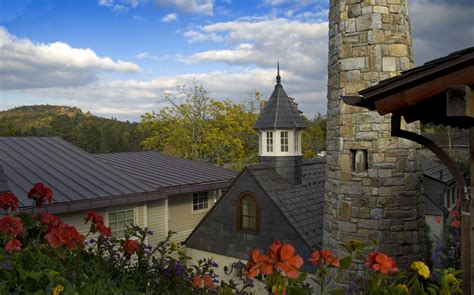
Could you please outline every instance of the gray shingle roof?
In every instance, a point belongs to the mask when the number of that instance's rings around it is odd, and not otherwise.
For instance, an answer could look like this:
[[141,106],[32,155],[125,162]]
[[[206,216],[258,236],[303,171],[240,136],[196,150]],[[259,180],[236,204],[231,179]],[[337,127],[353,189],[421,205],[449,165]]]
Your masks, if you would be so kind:
[[142,152],[110,153],[106,154],[97,154],[96,157],[136,178],[151,185],[156,188],[160,188],[192,184],[204,183],[233,180],[238,174],[238,172],[214,166],[214,165],[193,161],[166,155],[156,151],[144,151]]
[[256,129],[302,129],[307,127],[297,107],[297,105],[292,98],[289,98],[282,86],[277,76],[277,83],[275,86],[274,90],[267,103],[262,110],[259,118],[253,128]]
[[315,249],[320,247],[322,242],[323,224],[324,191],[325,173],[325,161],[320,159],[303,161],[303,183],[300,185],[293,185],[287,181],[268,165],[263,163],[248,165],[247,169],[257,180],[261,187],[280,209],[283,214],[298,233],[311,249]]
[[[10,190],[19,198],[20,206],[31,206],[31,201],[27,197],[27,193],[34,183],[41,182],[53,189],[53,204],[75,201],[81,201],[106,197],[131,195],[154,191],[153,187],[128,175],[112,166],[98,160],[92,155],[66,141],[56,137],[0,137],[0,164],[3,168],[4,174]],[[2,174],[0,170],[0,186]]]
[[424,174],[424,175],[444,183],[448,183],[454,181],[452,174],[449,171],[447,167],[443,164],[439,162],[431,160],[424,159],[423,161],[422,159],[422,170]]

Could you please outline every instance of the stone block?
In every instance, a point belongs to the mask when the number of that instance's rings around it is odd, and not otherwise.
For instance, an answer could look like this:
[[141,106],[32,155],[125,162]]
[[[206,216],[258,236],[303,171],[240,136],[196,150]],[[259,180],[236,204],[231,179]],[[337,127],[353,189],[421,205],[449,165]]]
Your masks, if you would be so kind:
[[385,36],[383,31],[379,30],[373,30],[368,32],[368,40],[367,40],[369,44],[383,43],[385,40]]
[[364,219],[359,219],[357,223],[357,224],[359,228],[374,229],[378,229],[379,227],[378,220]]
[[395,57],[407,57],[408,53],[408,48],[406,44],[390,44],[389,46],[388,44],[389,55]]
[[355,18],[350,18],[345,21],[345,31],[348,32],[355,32],[356,30],[356,25]]
[[393,72],[397,70],[396,63],[396,59],[393,57],[385,57],[383,58],[382,67],[383,71]]
[[359,70],[351,70],[353,71],[349,71],[346,73],[347,77],[347,81],[350,82],[357,82],[361,80],[361,74]]
[[382,29],[382,15],[380,14],[375,13],[371,13],[369,14],[361,15],[356,18],[356,30],[360,32],[365,31],[377,29]]
[[373,11],[373,7],[371,6],[366,6],[362,7],[362,13],[363,15],[372,13]]
[[373,219],[382,219],[383,215],[383,209],[379,208],[375,208],[370,210],[370,218]]
[[338,229],[343,232],[348,233],[353,233],[357,231],[357,225],[354,223],[349,222],[345,221],[339,221],[338,224]]
[[366,66],[366,58],[364,57],[356,57],[352,58],[346,58],[341,60],[341,69],[345,71],[355,70],[364,69]]
[[373,12],[375,13],[388,14],[389,12],[389,8],[385,6],[373,6]]
[[360,16],[362,12],[361,5],[359,4],[351,4],[353,5],[349,5],[348,12],[348,17],[350,18],[354,18]]
[[352,206],[350,202],[342,200],[338,204],[338,218],[343,221],[349,221],[351,218]]

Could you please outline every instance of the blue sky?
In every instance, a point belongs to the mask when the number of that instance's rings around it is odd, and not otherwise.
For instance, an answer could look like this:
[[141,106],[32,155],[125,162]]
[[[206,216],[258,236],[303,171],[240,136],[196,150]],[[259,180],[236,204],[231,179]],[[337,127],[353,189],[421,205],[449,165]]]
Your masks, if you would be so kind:
[[[327,14],[328,0],[271,0],[253,1],[219,0],[56,0],[0,0],[0,110],[27,104],[53,104],[77,106],[98,115],[138,121],[141,114],[158,109],[164,93],[176,91],[178,85],[190,85],[195,81],[204,85],[215,99],[230,99],[237,102],[247,98],[252,91],[257,90],[268,96],[273,89],[276,61],[280,60],[284,85],[288,93],[295,98],[306,115],[310,117],[317,113],[326,111]],[[473,3],[466,0],[410,0],[410,12],[414,42],[415,62],[419,64],[425,61],[474,44]]]

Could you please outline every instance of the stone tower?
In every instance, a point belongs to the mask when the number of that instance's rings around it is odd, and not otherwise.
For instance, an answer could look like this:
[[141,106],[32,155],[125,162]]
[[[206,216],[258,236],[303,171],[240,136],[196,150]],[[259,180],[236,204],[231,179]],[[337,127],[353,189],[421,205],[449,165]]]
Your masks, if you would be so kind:
[[275,168],[276,172],[282,176],[292,184],[302,184],[302,160],[301,137],[301,131],[307,127],[301,115],[294,100],[287,95],[281,83],[281,79],[278,66],[275,88],[264,108],[262,110],[259,118],[253,127],[259,134],[259,159],[261,163],[266,163]]
[[[412,67],[411,37],[408,13],[408,0],[330,0],[329,32],[328,93],[327,158],[326,177],[324,240],[326,248],[339,249],[340,243],[355,239],[365,241],[376,240],[380,243],[376,248],[391,255],[402,266],[420,257],[424,247],[423,237],[424,213],[420,181],[421,177],[417,146],[409,141],[390,136],[390,117],[347,105],[342,101],[341,97],[355,95],[361,90],[375,84],[381,80],[392,77]],[[411,131],[417,130],[419,126],[403,126]]]

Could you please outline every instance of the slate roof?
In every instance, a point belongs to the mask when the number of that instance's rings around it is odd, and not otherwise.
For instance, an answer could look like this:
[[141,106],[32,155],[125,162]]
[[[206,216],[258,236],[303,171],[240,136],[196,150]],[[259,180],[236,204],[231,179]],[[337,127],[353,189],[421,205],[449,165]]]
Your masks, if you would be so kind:
[[232,181],[238,174],[238,172],[218,167],[210,164],[169,156],[156,151],[144,151],[140,152],[132,152],[118,153],[98,154],[94,156],[99,159],[125,172],[135,178],[147,183],[155,188],[161,188],[194,184],[224,181]]
[[19,198],[20,206],[31,206],[31,201],[27,197],[27,193],[34,183],[41,182],[53,189],[53,204],[64,203],[75,201],[84,201],[106,197],[129,196],[150,192],[155,189],[148,184],[134,178],[110,165],[98,160],[92,155],[72,144],[57,137],[0,137],[0,166],[3,167],[3,174],[0,169],[0,188],[5,186],[5,178],[9,189]]
[[320,247],[322,242],[323,224],[324,191],[325,173],[325,160],[319,159],[303,160],[303,183],[300,185],[294,185],[290,183],[281,176],[269,165],[263,163],[248,165],[246,168],[254,177],[265,192],[271,198],[294,228],[311,249],[315,249]]
[[303,129],[307,127],[297,107],[297,105],[292,98],[289,98],[280,82],[280,77],[278,74],[276,83],[274,90],[267,103],[262,110],[259,118],[253,127],[255,129]]
[[439,162],[431,160],[424,159],[423,161],[422,159],[422,170],[424,174],[424,175],[436,180],[440,181],[444,183],[449,183],[454,181],[454,179],[452,175],[449,171],[447,167],[443,164]]

